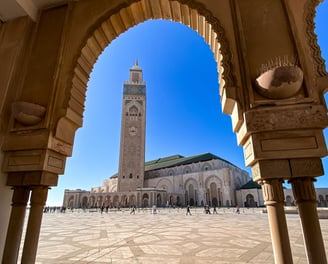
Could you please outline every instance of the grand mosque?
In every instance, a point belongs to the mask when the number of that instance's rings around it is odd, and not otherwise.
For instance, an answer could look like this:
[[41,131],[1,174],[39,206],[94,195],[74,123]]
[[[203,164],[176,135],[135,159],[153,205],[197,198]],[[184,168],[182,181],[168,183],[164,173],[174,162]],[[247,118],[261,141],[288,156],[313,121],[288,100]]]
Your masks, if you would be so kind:
[[[261,186],[251,180],[248,172],[221,158],[211,153],[204,153],[191,156],[174,155],[145,162],[146,87],[143,81],[142,70],[137,61],[130,71],[129,81],[124,83],[123,90],[122,116],[120,150],[119,169],[118,173],[104,180],[102,185],[98,187],[92,187],[90,191],[82,190],[65,190],[63,203],[63,207],[74,208],[82,208],[105,207],[115,208],[136,206],[136,207],[167,206],[202,206],[206,205],[215,206],[234,206],[251,207],[264,206],[264,201]],[[328,204],[328,189],[317,189],[319,205],[324,206]],[[295,205],[292,189],[284,189],[285,205]]]

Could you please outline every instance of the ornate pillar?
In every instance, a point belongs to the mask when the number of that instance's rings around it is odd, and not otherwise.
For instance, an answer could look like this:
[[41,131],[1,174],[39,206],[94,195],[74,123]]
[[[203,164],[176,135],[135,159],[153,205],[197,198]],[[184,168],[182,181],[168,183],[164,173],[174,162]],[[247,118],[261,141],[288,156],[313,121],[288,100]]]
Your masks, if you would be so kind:
[[293,263],[288,233],[288,230],[284,210],[284,195],[282,185],[282,179],[268,179],[266,180],[262,180],[261,183],[263,187],[263,192],[265,203],[267,207],[270,229],[275,261],[275,263],[284,264],[288,264]]
[[22,257],[22,263],[35,263],[36,254],[37,250],[40,230],[44,206],[47,198],[48,188],[47,186],[37,186],[32,189],[32,193],[30,202],[31,208],[30,206],[30,211],[28,223],[26,233]]
[[301,220],[302,228],[308,263],[313,264],[319,263],[322,264],[327,264],[327,260],[325,252],[325,248],[323,240],[319,221],[317,211],[317,207],[316,194],[313,182],[315,178],[308,177],[304,178],[296,178],[289,181],[292,185],[293,193],[296,200]]
[[21,241],[21,237],[23,228],[27,202],[29,197],[30,189],[26,187],[17,186],[19,187],[14,187],[14,190],[12,200],[12,207],[10,219],[7,234],[6,241],[3,254],[3,258],[2,263],[17,263],[18,254]]

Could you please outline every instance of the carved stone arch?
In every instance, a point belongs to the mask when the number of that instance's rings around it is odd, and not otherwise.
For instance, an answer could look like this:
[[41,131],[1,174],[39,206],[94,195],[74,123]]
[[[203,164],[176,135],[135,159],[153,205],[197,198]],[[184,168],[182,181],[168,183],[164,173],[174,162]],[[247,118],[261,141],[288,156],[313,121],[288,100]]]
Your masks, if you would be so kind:
[[305,16],[304,22],[305,20],[306,24],[306,33],[308,41],[314,61],[313,61],[315,69],[315,74],[320,77],[323,77],[328,75],[327,71],[326,70],[325,62],[322,57],[320,48],[318,44],[317,37],[314,30],[315,30],[315,24],[314,22],[316,13],[316,9],[322,1],[320,0],[307,0],[306,4],[305,5],[305,10],[308,12],[304,12]]
[[94,207],[96,202],[96,197],[93,195],[92,194],[89,198],[89,202],[88,200],[89,204],[89,207]]
[[81,204],[82,209],[83,208],[87,208],[88,204],[88,197],[89,196],[85,195],[83,197],[82,195]]
[[156,187],[158,188],[162,188],[165,187],[166,191],[170,193],[171,192],[173,191],[173,183],[168,179],[160,179],[158,182]]
[[74,207],[75,199],[74,200],[74,195],[71,195],[68,200],[67,205],[67,207],[72,208]]
[[137,105],[133,105],[129,108],[129,112],[134,112],[138,113],[139,109],[135,106]]
[[183,174],[188,174],[192,172],[192,170],[191,166],[188,165],[184,167],[183,170]]
[[221,179],[216,175],[212,175],[208,177],[205,181],[205,187],[208,189],[209,188],[211,183],[213,182],[217,184],[217,186],[222,188],[223,184]]
[[199,187],[197,182],[194,178],[190,178],[186,180],[184,184],[184,190],[188,190],[188,186],[191,184],[193,185],[194,189],[197,189],[195,190],[199,189]]
[[[236,83],[232,68],[230,47],[223,27],[220,21],[202,4],[196,1],[184,0],[164,0],[160,1],[138,0],[131,0],[108,11],[107,17],[105,17],[97,24],[89,26],[91,32],[87,32],[86,41],[82,44],[80,56],[76,60],[68,104],[65,116],[60,119],[57,125],[56,135],[65,136],[67,141],[73,141],[75,130],[82,126],[85,97],[88,79],[94,65],[98,57],[107,46],[118,36],[130,28],[142,22],[152,19],[161,19],[170,20],[184,24],[197,32],[209,46],[213,53],[218,66],[220,89],[220,95],[223,96],[223,89],[235,89]],[[70,136],[61,131],[69,123],[72,129]],[[225,94],[226,97],[236,96],[234,92]],[[224,109],[227,113],[231,114],[232,109]],[[228,98],[233,101],[237,98]]]
[[204,171],[208,171],[212,170],[212,166],[209,162],[205,162],[202,166],[201,170]]
[[168,172],[168,176],[174,176],[175,174],[175,170],[173,169],[169,169]]

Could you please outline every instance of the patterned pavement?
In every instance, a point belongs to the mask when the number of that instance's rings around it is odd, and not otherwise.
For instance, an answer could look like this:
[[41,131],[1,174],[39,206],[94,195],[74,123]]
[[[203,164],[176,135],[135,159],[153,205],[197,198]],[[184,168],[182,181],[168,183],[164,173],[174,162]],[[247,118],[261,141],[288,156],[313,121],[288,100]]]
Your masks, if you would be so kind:
[[[219,209],[217,214],[204,214],[201,208],[196,209],[192,208],[190,216],[186,216],[186,209],[161,209],[154,215],[148,210],[137,210],[134,215],[127,211],[111,211],[107,213],[78,211],[62,213],[44,213],[36,263],[97,263],[133,263],[158,264],[162,263],[183,264],[199,264],[212,263],[217,264],[274,263],[267,216],[258,209],[241,209],[241,214],[236,214],[233,209]],[[294,263],[295,264],[307,263],[298,215],[287,215],[287,219]],[[321,224],[325,245],[328,245],[328,219],[321,219]]]

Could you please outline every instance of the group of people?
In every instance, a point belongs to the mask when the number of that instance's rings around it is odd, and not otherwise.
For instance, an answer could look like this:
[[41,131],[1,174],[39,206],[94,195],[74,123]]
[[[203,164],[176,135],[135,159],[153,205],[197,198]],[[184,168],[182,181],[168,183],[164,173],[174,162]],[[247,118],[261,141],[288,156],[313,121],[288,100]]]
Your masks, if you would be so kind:
[[[205,205],[204,208],[204,213],[207,214],[211,214],[210,206],[209,205]],[[188,204],[186,208],[186,215],[192,215],[190,209],[190,205]],[[234,211],[238,214],[240,214],[240,210],[238,205],[236,205],[236,211]],[[218,213],[215,205],[213,208],[213,214],[217,214]]]
[[58,211],[62,213],[65,213],[66,211],[66,207],[62,206],[61,207],[59,206],[45,206],[43,212],[46,213],[54,213]]

